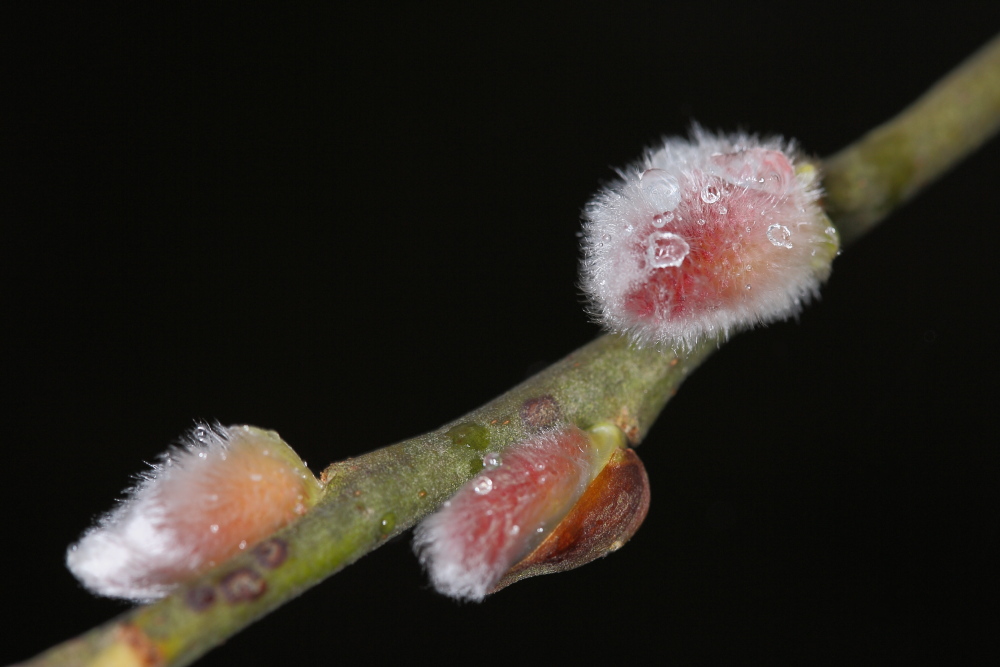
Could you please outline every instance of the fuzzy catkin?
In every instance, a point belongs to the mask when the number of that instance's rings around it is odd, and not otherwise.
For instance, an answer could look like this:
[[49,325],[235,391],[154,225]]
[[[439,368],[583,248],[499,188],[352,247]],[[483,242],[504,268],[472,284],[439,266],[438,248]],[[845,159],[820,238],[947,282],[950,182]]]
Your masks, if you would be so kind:
[[414,547],[438,592],[459,599],[481,601],[519,559],[540,542],[570,509],[590,482],[598,456],[586,434],[575,426],[537,434],[507,449],[502,455],[488,453],[484,459],[485,469],[457,492],[441,509],[424,520],[415,530]]
[[610,330],[627,334],[638,344],[662,344],[683,350],[708,337],[721,336],[798,314],[804,304],[818,295],[819,285],[827,278],[839,244],[837,233],[818,205],[821,194],[816,170],[800,156],[793,142],[745,134],[715,135],[695,126],[690,140],[671,138],[655,149],[649,149],[639,162],[619,172],[620,178],[598,194],[585,208],[582,283],[594,317]]
[[197,425],[179,446],[166,452],[123,501],[67,551],[67,567],[93,593],[145,602],[166,595],[178,584],[241,552],[305,512],[319,495],[319,483],[293,451],[275,433],[246,426]]

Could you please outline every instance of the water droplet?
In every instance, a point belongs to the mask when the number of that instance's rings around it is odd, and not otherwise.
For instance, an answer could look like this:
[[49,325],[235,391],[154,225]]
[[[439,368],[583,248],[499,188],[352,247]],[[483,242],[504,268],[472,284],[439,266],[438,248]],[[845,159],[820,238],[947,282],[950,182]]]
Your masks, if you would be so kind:
[[386,513],[380,518],[379,525],[380,532],[384,535],[387,535],[392,532],[396,524],[396,516],[392,511]]
[[219,525],[217,524],[211,524],[209,528],[210,532],[214,534],[219,532]]
[[538,527],[535,532],[540,534],[544,532],[544,528],[542,527]]
[[200,459],[206,459],[207,457],[207,453],[205,452],[200,452],[199,451],[198,456]]
[[654,227],[660,228],[669,223],[674,219],[674,213],[670,211],[663,212],[665,213],[658,214],[653,217],[653,223]]
[[655,209],[662,211],[672,211],[680,202],[681,197],[679,185],[676,179],[663,170],[657,169],[648,169],[640,175],[640,186],[646,197]]
[[791,233],[787,227],[776,223],[769,226],[766,233],[768,239],[774,246],[779,247],[792,248],[793,246],[790,240]]
[[704,218],[700,218],[696,221],[698,225],[702,225],[702,226],[706,224],[706,220]]
[[495,469],[501,465],[501,458],[499,454],[495,453],[489,453],[483,457],[483,461],[484,469],[489,470]]
[[647,252],[649,264],[655,268],[661,268],[679,266],[688,254],[690,250],[690,246],[684,238],[677,234],[669,232],[654,232],[647,239]]
[[493,488],[493,483],[491,478],[487,477],[483,477],[473,485],[474,492],[480,495],[484,495],[490,493]]
[[751,286],[750,284],[746,284],[745,287],[746,290],[751,290]]
[[718,208],[719,213],[725,216],[728,212],[728,208],[723,205]]
[[713,185],[707,185],[702,189],[701,198],[705,203],[712,204],[718,201],[720,197],[719,189]]
[[605,241],[609,241],[611,238],[612,237],[608,234],[603,234],[602,236],[602,240]]
[[244,550],[245,549],[247,545],[247,541],[246,540],[242,540],[239,544],[238,546],[240,550]]
[[520,532],[520,528],[519,525],[515,524],[510,527],[509,531],[508,531],[511,536],[515,536]]

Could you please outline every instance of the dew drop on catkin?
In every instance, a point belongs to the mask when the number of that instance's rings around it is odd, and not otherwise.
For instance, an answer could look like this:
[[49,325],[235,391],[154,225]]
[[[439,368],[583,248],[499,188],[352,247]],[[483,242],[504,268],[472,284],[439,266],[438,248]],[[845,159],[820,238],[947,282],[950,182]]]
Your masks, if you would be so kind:
[[538,434],[509,448],[500,456],[488,453],[482,472],[466,484],[439,510],[424,520],[415,531],[414,546],[436,589],[443,594],[460,599],[481,601],[517,561],[542,540],[548,530],[567,513],[586,488],[592,477],[595,457],[588,435],[573,427]]
[[595,317],[608,329],[629,335],[637,344],[661,344],[688,349],[702,340],[793,316],[817,293],[840,246],[837,233],[817,203],[821,194],[816,169],[802,158],[792,143],[777,138],[763,139],[748,134],[714,135],[696,126],[690,140],[671,138],[620,173],[620,178],[597,195],[585,208],[582,283]]

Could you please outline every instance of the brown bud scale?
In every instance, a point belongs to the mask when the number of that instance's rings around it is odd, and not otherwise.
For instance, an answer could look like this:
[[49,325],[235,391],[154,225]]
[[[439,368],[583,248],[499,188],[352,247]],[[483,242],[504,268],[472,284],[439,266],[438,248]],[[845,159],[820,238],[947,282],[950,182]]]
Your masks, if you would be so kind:
[[589,486],[570,512],[543,542],[507,572],[492,592],[529,577],[571,570],[586,564],[619,548],[632,537],[646,516],[650,500],[649,480],[642,462],[631,448],[615,451],[608,463]]

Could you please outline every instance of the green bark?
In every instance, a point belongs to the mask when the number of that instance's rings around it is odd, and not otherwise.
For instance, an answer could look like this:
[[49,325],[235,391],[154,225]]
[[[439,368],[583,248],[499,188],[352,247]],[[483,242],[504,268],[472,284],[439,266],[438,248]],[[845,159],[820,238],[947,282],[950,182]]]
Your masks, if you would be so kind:
[[825,161],[826,210],[837,226],[843,245],[847,246],[868,232],[890,212],[943,174],[996,133],[1000,124],[1000,35],[988,43],[906,109],[890,121],[878,127]]
[[[587,428],[601,421],[615,422],[637,445],[686,376],[722,342],[714,339],[686,352],[634,347],[622,336],[605,335],[481,408],[433,432],[331,466],[324,472],[325,490],[317,506],[296,523],[279,532],[259,546],[195,580],[159,602],[137,608],[24,664],[36,665],[73,665],[188,664],[250,623],[409,528],[443,502],[478,471],[483,451],[499,451],[555,419]],[[862,236],[890,212],[987,140],[1000,127],[1000,41],[997,37],[905,111],[824,162],[827,211],[846,245]]]

